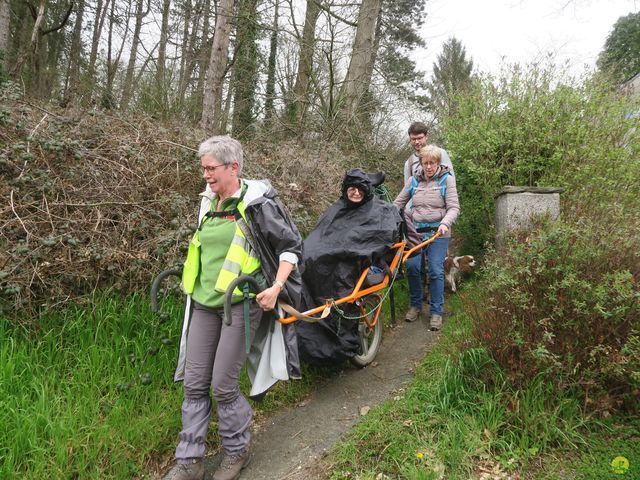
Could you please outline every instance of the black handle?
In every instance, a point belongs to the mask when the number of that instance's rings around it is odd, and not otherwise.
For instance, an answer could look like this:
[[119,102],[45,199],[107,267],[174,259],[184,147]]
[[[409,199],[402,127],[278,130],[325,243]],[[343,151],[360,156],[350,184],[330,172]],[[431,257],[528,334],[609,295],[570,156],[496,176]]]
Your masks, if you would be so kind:
[[[237,286],[243,284],[248,284],[249,287],[253,287],[252,290],[255,294],[260,292],[260,287],[255,278],[249,275],[242,275],[232,281],[225,292],[224,301],[224,322],[226,326],[231,325],[232,321],[231,314],[231,303],[233,295],[233,292]],[[246,297],[248,294],[248,289],[243,293]]]
[[159,288],[162,282],[168,277],[174,275],[179,278],[183,277],[182,276],[182,270],[178,268],[172,268],[165,270],[156,276],[152,284],[151,289],[150,295],[151,305],[151,309],[153,313],[157,313],[158,309],[158,301],[157,296]]

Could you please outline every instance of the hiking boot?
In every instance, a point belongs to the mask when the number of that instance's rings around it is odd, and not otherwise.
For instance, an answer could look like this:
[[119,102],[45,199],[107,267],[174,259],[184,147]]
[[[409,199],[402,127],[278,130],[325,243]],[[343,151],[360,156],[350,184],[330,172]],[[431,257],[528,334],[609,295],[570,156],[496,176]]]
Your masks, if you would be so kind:
[[204,480],[205,476],[204,464],[202,458],[193,458],[189,459],[189,463],[181,464],[176,464],[166,475],[162,477],[162,480]]
[[406,322],[412,322],[416,321],[419,317],[421,310],[415,307],[410,307],[406,314],[405,319]]
[[250,450],[247,448],[246,450],[238,454],[230,455],[225,454],[220,465],[214,474],[213,480],[235,480],[240,476],[241,470],[247,466],[251,459]]
[[430,318],[430,330],[433,331],[437,331],[441,330],[442,326],[442,315],[436,314],[432,314]]

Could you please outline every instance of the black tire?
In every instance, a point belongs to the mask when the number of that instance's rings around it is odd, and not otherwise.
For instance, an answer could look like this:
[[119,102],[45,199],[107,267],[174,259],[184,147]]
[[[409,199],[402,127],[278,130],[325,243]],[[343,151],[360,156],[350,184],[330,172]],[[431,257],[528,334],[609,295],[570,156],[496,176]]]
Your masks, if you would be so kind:
[[379,295],[374,294],[366,297],[361,304],[361,309],[367,314],[368,322],[372,324],[378,314],[378,318],[373,327],[369,327],[364,318],[359,321],[358,329],[361,345],[358,353],[349,360],[355,365],[362,368],[373,362],[377,354],[381,344],[383,327],[382,317],[377,313],[381,308],[381,299]]

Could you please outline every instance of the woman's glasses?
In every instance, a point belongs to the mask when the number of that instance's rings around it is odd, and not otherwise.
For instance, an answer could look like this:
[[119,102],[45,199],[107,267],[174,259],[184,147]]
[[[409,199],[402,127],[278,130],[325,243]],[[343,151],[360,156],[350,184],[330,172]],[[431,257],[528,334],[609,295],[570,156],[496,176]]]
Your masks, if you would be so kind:
[[226,166],[226,164],[220,164],[222,165],[212,166],[202,166],[202,169],[204,173],[208,173],[211,174],[215,173],[216,169],[222,167]]

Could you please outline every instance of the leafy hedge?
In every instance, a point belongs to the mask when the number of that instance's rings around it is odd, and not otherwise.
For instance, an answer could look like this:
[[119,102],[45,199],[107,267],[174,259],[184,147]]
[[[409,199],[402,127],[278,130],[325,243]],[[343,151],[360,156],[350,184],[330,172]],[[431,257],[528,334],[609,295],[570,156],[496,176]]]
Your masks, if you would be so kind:
[[[633,137],[634,121],[624,121],[629,112],[638,111],[638,102],[620,96],[609,86],[591,78],[583,82],[566,78],[553,67],[534,65],[525,69],[517,67],[504,71],[500,78],[485,76],[478,78],[473,87],[458,98],[458,107],[455,113],[446,119],[443,126],[445,143],[456,165],[456,177],[463,211],[455,229],[465,241],[467,253],[478,253],[493,239],[494,229],[495,195],[506,185],[563,187],[567,189],[561,200],[567,208],[579,196],[583,199],[580,208],[598,208],[611,203],[613,197],[624,198],[622,204],[627,205],[635,199],[626,192],[617,192],[621,188],[635,188],[625,180],[627,176],[635,177],[638,173],[638,162],[632,162],[640,149],[637,135]],[[594,188],[600,193],[594,197]]]
[[472,315],[474,335],[477,342],[487,347],[514,384],[521,385],[540,375],[561,390],[572,390],[584,400],[586,406],[609,411],[620,409],[637,409],[640,391],[640,262],[638,222],[620,225],[614,242],[611,235],[603,235],[600,223],[586,220],[564,223],[543,222],[533,230],[522,231],[512,236],[506,250],[487,256],[481,288],[488,300],[480,305],[475,298],[466,305]]
[[555,222],[540,220],[534,228],[514,233],[500,252],[490,250],[484,261],[481,289],[489,300],[469,299],[466,305],[473,313],[476,342],[484,345],[516,384],[526,384],[540,375],[560,388],[572,390],[588,404],[606,410],[637,407],[640,394],[640,256],[640,186],[640,140],[636,132],[637,122],[627,114],[638,111],[638,100],[620,95],[617,90],[592,78],[580,83],[565,79],[552,68],[533,66],[526,70],[517,68],[504,72],[502,78],[481,77],[472,91],[460,98],[457,115],[446,120],[447,145],[457,162],[456,170],[463,212],[458,229],[467,242],[468,250],[478,252],[493,239],[494,195],[505,185],[557,186],[566,188],[561,197],[561,221]]

